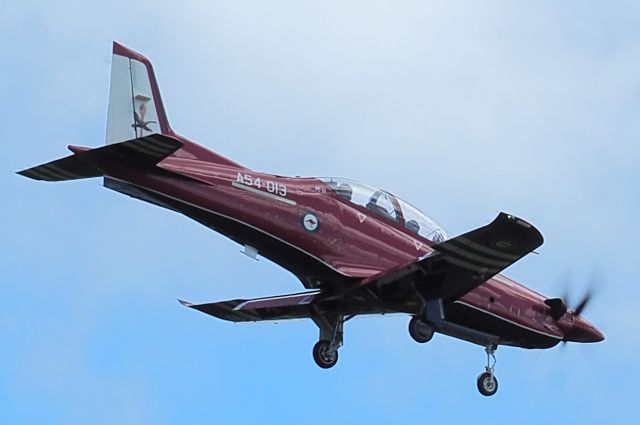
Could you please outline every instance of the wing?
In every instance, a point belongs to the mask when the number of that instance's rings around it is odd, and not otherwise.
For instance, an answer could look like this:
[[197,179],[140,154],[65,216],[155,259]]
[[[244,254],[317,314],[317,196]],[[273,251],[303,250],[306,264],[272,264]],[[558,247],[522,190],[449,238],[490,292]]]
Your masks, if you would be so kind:
[[253,299],[241,299],[219,302],[203,304],[192,304],[188,302],[180,300],[181,304],[218,318],[225,320],[236,322],[291,319],[311,317],[314,313],[314,306],[313,302],[317,300],[320,295],[320,291],[313,291],[301,293]]
[[342,293],[328,293],[316,291],[253,299],[241,299],[196,305],[185,301],[179,301],[184,305],[221,319],[236,322],[313,318],[328,312],[340,311],[343,315],[370,314],[400,311],[397,306],[386,305],[375,297],[366,299],[367,291],[353,291],[370,285],[377,288],[409,281],[415,282],[415,288],[427,299],[441,298],[448,300],[460,297],[512,264],[542,244],[543,237],[532,225],[514,216],[501,213],[492,223],[434,246],[434,251],[421,259],[360,281]]
[[447,300],[459,298],[531,252],[543,243],[543,237],[535,227],[523,220],[508,214],[500,213],[494,221],[487,225],[433,246],[434,251],[420,259],[359,282],[356,286],[360,287],[375,283],[379,286],[385,286],[409,279],[415,282],[415,287],[425,299],[441,298]]

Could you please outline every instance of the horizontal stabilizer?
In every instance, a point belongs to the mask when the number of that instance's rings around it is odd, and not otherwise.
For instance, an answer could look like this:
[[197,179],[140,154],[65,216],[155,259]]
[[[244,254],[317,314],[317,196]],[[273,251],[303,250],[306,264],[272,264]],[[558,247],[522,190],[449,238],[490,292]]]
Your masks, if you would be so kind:
[[313,313],[312,304],[321,293],[318,291],[253,299],[241,299],[205,304],[194,304],[181,300],[178,301],[183,305],[221,319],[236,322],[240,322],[270,320],[279,320],[311,317]]
[[[85,152],[89,157],[94,155],[118,163],[131,163],[150,166],[156,164],[182,147],[183,143],[173,137],[160,134],[154,134],[148,136],[108,145]],[[76,147],[69,147],[76,152]]]
[[19,174],[32,179],[47,181],[61,181],[95,177],[102,176],[102,172],[76,155],[73,155],[17,172]]
[[37,180],[54,181],[61,181],[104,176],[98,164],[105,160],[121,164],[125,163],[137,166],[153,166],[182,147],[183,143],[173,137],[159,134],[152,135],[91,149],[74,146],[68,148],[76,154],[18,172],[18,174]]

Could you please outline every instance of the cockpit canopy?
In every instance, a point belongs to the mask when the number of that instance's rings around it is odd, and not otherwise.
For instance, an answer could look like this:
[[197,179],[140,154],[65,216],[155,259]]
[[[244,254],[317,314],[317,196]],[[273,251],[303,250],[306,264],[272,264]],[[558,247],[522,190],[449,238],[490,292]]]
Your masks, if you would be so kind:
[[339,196],[355,204],[362,206],[376,214],[392,221],[396,222],[412,232],[437,243],[443,241],[448,238],[448,234],[437,222],[406,202],[386,191],[354,180],[342,178],[319,178],[324,182]]

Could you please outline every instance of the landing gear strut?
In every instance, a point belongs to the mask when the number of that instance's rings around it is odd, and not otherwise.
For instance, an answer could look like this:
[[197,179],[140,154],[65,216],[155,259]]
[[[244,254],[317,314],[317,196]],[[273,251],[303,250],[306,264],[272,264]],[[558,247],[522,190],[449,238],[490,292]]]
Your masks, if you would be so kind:
[[330,318],[328,317],[320,317],[314,320],[320,329],[320,336],[319,341],[313,346],[313,356],[314,360],[318,366],[324,369],[332,368],[338,362],[338,350],[343,344],[343,325],[345,321],[349,320],[352,316],[346,318],[341,315]]
[[485,350],[487,354],[487,365],[484,372],[477,378],[477,387],[480,393],[484,396],[492,396],[498,391],[498,381],[494,374],[496,361],[495,352],[497,349],[497,345],[488,345]]

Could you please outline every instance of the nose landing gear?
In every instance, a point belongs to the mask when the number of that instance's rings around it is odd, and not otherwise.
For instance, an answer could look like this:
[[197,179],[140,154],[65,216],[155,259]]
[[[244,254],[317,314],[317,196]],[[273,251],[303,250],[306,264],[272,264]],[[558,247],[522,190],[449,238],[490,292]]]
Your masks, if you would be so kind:
[[497,345],[491,345],[486,347],[487,359],[487,365],[484,372],[477,378],[477,387],[480,393],[484,396],[492,396],[498,391],[498,381],[494,374],[496,361],[495,352],[497,349]]

